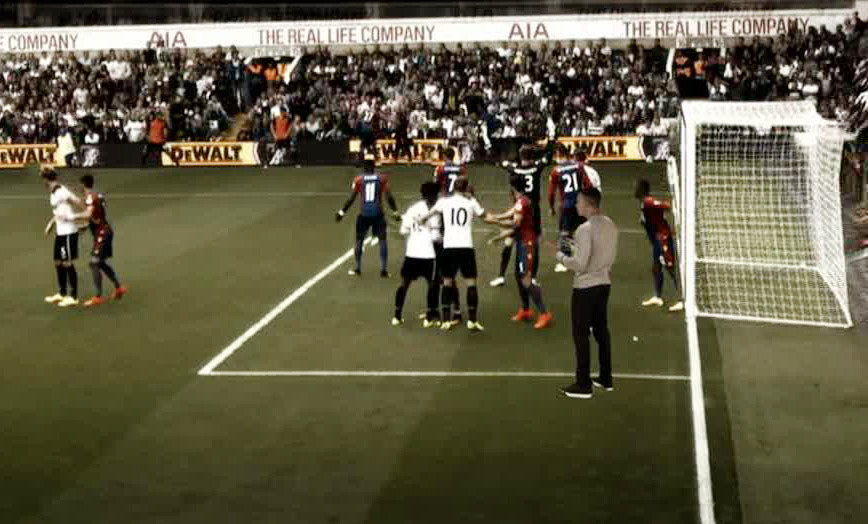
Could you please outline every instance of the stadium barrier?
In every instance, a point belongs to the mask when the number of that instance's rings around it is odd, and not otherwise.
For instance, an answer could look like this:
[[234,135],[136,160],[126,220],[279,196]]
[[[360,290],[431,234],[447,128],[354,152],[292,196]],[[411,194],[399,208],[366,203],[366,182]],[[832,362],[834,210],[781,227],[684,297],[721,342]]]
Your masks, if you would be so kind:
[[[520,147],[528,143],[527,139],[517,138],[493,139],[485,158],[474,158],[470,144],[465,140],[433,139],[424,139],[410,140],[402,152],[394,139],[378,139],[374,145],[378,159],[382,164],[433,163],[439,162],[443,157],[443,151],[449,146],[457,148],[462,162],[511,160],[516,158]],[[616,136],[584,136],[582,137],[559,137],[557,141],[565,145],[571,153],[581,150],[585,150],[589,158],[598,161],[634,161],[647,160],[649,156],[655,160],[664,160],[668,154],[668,137]],[[349,141],[349,150],[352,161],[357,158],[361,150],[361,140],[356,139]],[[547,145],[547,140],[540,140],[535,144],[542,147]]]
[[[56,144],[26,144],[0,145],[0,168],[19,168],[29,164],[50,165],[56,167],[71,165],[89,168],[139,168],[145,143],[107,143],[80,146],[74,152],[74,160],[60,153]],[[503,160],[515,160],[521,146],[531,143],[527,138],[492,139],[489,149],[482,151],[468,140],[424,139],[410,140],[401,152],[394,139],[379,139],[373,145],[379,164],[435,164],[443,161],[445,149],[452,147],[459,151],[458,159],[465,163],[488,162],[498,163]],[[160,159],[161,166],[183,167],[220,166],[257,166],[268,162],[273,152],[273,144],[262,142],[168,142]],[[570,152],[584,150],[593,161],[637,161],[664,160],[670,151],[667,137],[617,136],[593,136],[589,137],[559,137],[558,142],[565,144]],[[296,163],[304,165],[355,165],[361,156],[361,141],[357,139],[330,141],[300,139],[293,145],[295,154],[285,156],[283,164]],[[541,148],[548,146],[545,139],[535,142]]]

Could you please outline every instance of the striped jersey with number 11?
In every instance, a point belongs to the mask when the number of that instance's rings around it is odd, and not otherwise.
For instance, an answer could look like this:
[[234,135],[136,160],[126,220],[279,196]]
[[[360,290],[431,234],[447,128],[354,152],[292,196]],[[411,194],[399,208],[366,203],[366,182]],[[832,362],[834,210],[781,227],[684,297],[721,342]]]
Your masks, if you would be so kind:
[[354,191],[362,196],[361,216],[379,216],[383,215],[382,203],[383,199],[383,194],[389,190],[388,177],[382,174],[371,173],[362,175],[355,177],[352,187]]

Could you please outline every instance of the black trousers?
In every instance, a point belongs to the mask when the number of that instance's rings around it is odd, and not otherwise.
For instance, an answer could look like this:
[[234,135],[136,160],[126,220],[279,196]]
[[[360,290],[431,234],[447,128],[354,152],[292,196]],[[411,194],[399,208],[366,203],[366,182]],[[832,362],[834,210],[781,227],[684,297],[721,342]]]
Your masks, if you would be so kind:
[[611,286],[607,284],[583,289],[573,289],[572,300],[572,329],[577,363],[576,372],[576,380],[579,385],[588,387],[592,386],[590,375],[590,347],[589,336],[591,328],[598,345],[599,351],[600,381],[607,385],[612,384],[611,345],[607,316],[607,309]]

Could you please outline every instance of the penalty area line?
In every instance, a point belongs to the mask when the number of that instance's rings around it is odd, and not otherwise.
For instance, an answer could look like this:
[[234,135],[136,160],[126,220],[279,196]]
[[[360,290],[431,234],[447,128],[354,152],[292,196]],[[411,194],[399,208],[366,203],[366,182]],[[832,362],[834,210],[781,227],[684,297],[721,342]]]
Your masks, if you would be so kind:
[[[213,374],[215,369],[219,366],[250,339],[254,336],[303,295],[312,287],[352,257],[355,249],[350,249],[294,291],[225,348],[200,369],[197,374],[201,376]],[[367,246],[371,241],[370,237],[364,242],[363,246]]]
[[[527,371],[415,371],[407,370],[385,371],[366,371],[362,370],[354,371],[326,370],[299,370],[297,371],[211,371],[207,373],[198,373],[201,375],[235,377],[436,377],[516,377],[539,378],[559,378],[574,377],[574,373],[562,372]],[[614,373],[613,377],[617,379],[637,380],[690,381],[690,377],[683,375]]]

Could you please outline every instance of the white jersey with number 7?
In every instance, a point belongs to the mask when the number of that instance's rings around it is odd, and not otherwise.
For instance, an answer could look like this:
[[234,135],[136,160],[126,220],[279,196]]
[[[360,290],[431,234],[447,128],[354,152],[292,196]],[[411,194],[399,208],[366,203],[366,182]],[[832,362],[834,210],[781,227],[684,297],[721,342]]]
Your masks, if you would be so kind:
[[455,248],[473,248],[472,225],[474,217],[480,217],[484,215],[485,211],[475,198],[469,198],[461,194],[454,194],[438,200],[432,210],[441,213],[444,230],[443,235],[443,245],[444,249]]

